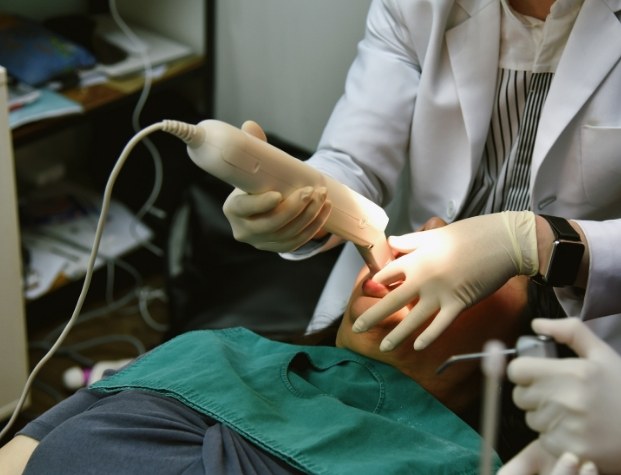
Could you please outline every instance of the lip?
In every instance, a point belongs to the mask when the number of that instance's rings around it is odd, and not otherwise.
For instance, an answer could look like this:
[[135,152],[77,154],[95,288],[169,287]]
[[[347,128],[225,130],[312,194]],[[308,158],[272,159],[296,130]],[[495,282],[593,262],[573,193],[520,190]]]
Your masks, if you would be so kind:
[[361,284],[362,293],[367,297],[372,297],[378,299],[382,298],[389,293],[389,289],[384,285],[376,282],[369,278],[368,278]]
[[[349,317],[353,323],[357,318],[387,295],[392,290],[384,285],[367,278],[360,285],[350,305]],[[403,317],[403,310],[396,312],[381,322],[393,327],[395,318],[400,322]]]
[[[358,285],[350,306],[348,317],[352,323],[356,321],[358,317],[392,291],[393,288],[377,282],[373,281],[370,276],[366,276]],[[381,322],[375,324],[374,328],[379,329],[383,327],[383,331],[388,327],[393,327],[402,320],[409,310],[414,305],[407,305],[407,306],[387,317]]]

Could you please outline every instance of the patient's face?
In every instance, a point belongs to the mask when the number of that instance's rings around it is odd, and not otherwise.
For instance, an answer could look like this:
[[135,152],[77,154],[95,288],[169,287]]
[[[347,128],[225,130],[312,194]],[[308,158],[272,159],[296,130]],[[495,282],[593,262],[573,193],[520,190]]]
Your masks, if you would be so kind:
[[440,375],[436,375],[435,370],[452,355],[482,351],[484,343],[491,339],[501,340],[508,346],[513,346],[523,326],[523,316],[527,302],[527,278],[522,276],[513,278],[494,294],[462,313],[436,341],[424,350],[414,351],[412,345],[422,328],[392,352],[384,353],[379,350],[380,341],[408,314],[408,307],[390,316],[367,332],[357,334],[352,331],[352,325],[359,316],[388,292],[386,288],[370,280],[368,270],[365,266],[358,277],[337,336],[337,346],[344,347],[369,357],[392,365],[415,380],[453,410],[461,410],[476,397],[480,388],[480,361],[458,363],[448,368]]

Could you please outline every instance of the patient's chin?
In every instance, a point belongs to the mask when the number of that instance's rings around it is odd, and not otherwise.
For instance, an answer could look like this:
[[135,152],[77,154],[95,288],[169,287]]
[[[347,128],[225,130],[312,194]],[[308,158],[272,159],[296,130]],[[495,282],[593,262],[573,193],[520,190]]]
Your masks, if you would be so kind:
[[364,296],[359,296],[351,301],[347,312],[349,319],[352,324],[367,310],[373,305],[379,301],[378,299]]
[[[379,300],[377,299],[359,295],[357,298],[351,301],[349,306],[346,311],[337,334],[336,346],[346,348],[364,355],[371,358],[385,362],[389,362],[400,354],[399,348],[392,352],[388,353],[381,352],[379,348],[382,341],[403,319],[407,313],[406,309],[387,317],[371,327],[367,331],[360,333],[355,333],[352,328],[355,320]],[[409,351],[412,352],[411,341],[407,346]]]

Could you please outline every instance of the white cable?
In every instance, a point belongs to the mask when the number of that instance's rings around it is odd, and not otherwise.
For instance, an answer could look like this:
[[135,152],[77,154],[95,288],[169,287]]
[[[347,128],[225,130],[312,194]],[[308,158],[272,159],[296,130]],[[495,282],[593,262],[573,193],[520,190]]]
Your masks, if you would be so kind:
[[[120,259],[114,261],[115,265],[129,273],[134,278],[135,284],[134,291],[130,291],[125,295],[101,307],[95,308],[87,312],[80,313],[79,318],[74,322],[74,326],[79,323],[83,323],[99,317],[106,316],[113,312],[117,311],[128,305],[135,297],[136,293],[142,285],[142,279],[136,269]],[[62,331],[65,325],[64,323],[49,332],[43,339],[45,341],[55,340]],[[107,282],[106,286],[113,285],[111,282]],[[85,251],[90,252],[90,248]],[[109,292],[110,288],[105,289]]]
[[0,433],[0,440],[5,437],[16,420],[24,404],[34,380],[42,368],[51,358],[64,341],[79,315],[91,283],[92,278],[105,223],[108,215],[113,187],[124,164],[135,145],[148,135],[156,131],[165,129],[167,121],[156,123],[142,130],[132,137],[123,150],[109,176],[104,192],[100,214],[96,230],[92,250],[87,265],[82,289],[73,312],[64,329],[54,344],[33,369],[28,377],[11,417]]
[[[121,334],[106,335],[99,337],[95,337],[87,340],[83,340],[73,344],[67,345],[57,349],[57,353],[69,356],[73,359],[80,358],[80,360],[92,360],[92,358],[88,358],[80,354],[79,352],[100,346],[104,346],[111,343],[118,343],[120,342],[127,343],[135,349],[137,357],[147,352],[144,343],[139,339],[131,335]],[[49,342],[43,341],[30,342],[30,348],[37,350],[49,350],[50,346]]]
[[148,307],[150,300],[159,299],[166,302],[166,295],[162,290],[156,289],[143,288],[139,290],[138,299],[140,314],[146,324],[152,329],[158,332],[162,333],[168,330],[169,326],[156,321],[151,314]]
[[[135,49],[139,54],[143,66],[144,74],[144,81],[141,93],[132,114],[132,127],[136,134],[141,128],[140,121],[140,117],[151,91],[153,74],[152,65],[148,56],[145,46],[122,18],[117,8],[116,0],[109,0],[109,7],[112,18],[117,25],[127,37],[133,45]],[[158,256],[163,256],[163,251],[158,247],[147,241],[142,241],[138,235],[137,230],[137,226],[140,220],[148,213],[154,210],[154,205],[161,191],[163,179],[163,169],[161,156],[158,149],[151,140],[147,139],[142,141],[148,150],[153,161],[154,169],[154,184],[148,198],[136,214],[131,226],[130,231],[137,241],[141,242],[141,245],[149,250],[154,254]],[[162,213],[153,213],[159,215]]]
[[118,334],[116,335],[105,335],[100,337],[96,337],[66,346],[65,348],[69,351],[77,352],[96,347],[106,345],[110,343],[117,343],[122,342],[130,344],[135,350],[138,357],[146,352],[146,348],[143,342],[137,338],[131,335]]
[[176,136],[187,143],[202,135],[202,131],[194,125],[172,120],[165,120],[151,125],[143,129],[134,135],[125,146],[111,172],[104,191],[100,213],[96,229],[92,248],[87,265],[82,288],[73,312],[60,335],[50,349],[35,366],[29,375],[11,417],[0,433],[0,440],[6,436],[16,420],[21,411],[34,380],[43,367],[47,363],[62,344],[79,316],[90,286],[102,236],[109,211],[113,188],[120,172],[131,152],[138,143],[153,132],[164,131]]

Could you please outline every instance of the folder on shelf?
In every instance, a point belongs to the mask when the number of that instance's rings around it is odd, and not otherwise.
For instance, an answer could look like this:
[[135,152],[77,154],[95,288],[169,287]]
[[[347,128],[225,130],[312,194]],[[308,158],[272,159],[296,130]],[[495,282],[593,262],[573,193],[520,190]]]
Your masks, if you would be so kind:
[[84,109],[81,104],[66,97],[61,94],[51,90],[43,88],[39,90],[39,94],[36,100],[10,111],[9,116],[9,123],[12,130],[24,124],[49,118],[58,117],[66,115],[83,113]]
[[27,105],[37,100],[40,96],[40,91],[32,86],[18,81],[13,81],[8,84],[8,101],[9,111],[15,110]]

